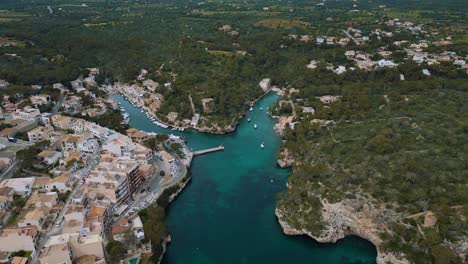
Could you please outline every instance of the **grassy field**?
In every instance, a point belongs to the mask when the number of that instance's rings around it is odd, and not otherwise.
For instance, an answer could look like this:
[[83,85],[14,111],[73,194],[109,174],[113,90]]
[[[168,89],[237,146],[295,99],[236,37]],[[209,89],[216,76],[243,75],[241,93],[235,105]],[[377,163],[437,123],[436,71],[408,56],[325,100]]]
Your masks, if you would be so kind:
[[305,29],[311,24],[309,23],[298,20],[291,20],[274,18],[272,19],[267,19],[258,21],[255,25],[260,27],[264,27],[272,29],[280,29],[278,28],[289,29],[296,28]]

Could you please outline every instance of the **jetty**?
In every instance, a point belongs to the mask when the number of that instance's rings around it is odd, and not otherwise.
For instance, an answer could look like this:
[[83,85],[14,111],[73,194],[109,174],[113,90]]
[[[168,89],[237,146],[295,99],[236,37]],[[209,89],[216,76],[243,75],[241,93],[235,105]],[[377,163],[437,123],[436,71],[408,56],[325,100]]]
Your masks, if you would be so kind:
[[220,151],[224,150],[224,146],[222,145],[219,146],[214,148],[213,148],[201,150],[195,151],[193,152],[193,156],[203,155],[208,153]]

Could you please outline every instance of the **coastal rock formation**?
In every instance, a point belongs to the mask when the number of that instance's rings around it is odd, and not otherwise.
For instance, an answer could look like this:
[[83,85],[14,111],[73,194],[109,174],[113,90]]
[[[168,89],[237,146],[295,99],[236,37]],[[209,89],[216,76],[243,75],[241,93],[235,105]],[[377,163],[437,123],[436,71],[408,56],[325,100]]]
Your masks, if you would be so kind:
[[268,91],[271,87],[271,79],[269,78],[265,78],[260,81],[259,85],[264,92]]
[[[312,238],[321,243],[334,243],[348,235],[354,235],[366,239],[375,245],[378,251],[378,255],[376,260],[378,264],[409,264],[409,261],[402,256],[397,255],[391,252],[382,251],[380,247],[382,242],[380,235],[386,228],[385,219],[398,217],[395,212],[390,212],[383,208],[376,207],[369,203],[362,200],[352,200],[346,199],[337,203],[329,203],[325,200],[321,200],[322,206],[321,219],[325,226],[321,233],[317,235],[304,228],[295,228],[288,223],[284,214],[280,208],[276,209],[275,213],[282,228],[284,233],[288,235],[307,235]],[[360,208],[358,211],[357,206]]]
[[279,158],[277,161],[277,164],[282,168],[284,168],[292,166],[295,161],[290,155],[289,151],[285,148],[280,151]]
[[273,118],[277,119],[277,123],[274,125],[273,130],[277,133],[282,136],[284,135],[284,131],[287,125],[291,124],[293,122],[294,118],[294,116],[273,116]]

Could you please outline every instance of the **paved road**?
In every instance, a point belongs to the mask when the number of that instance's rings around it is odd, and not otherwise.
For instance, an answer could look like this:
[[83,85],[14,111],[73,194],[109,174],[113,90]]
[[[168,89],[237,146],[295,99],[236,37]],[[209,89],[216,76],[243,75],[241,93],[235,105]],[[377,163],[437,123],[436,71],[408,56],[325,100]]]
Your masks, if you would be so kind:
[[[82,188],[82,185],[77,184],[71,193],[69,197],[60,211],[54,221],[51,225],[49,229],[43,236],[39,244],[36,254],[31,256],[31,264],[35,264],[39,263],[38,255],[47,242],[51,236],[59,235],[62,234],[61,225],[58,227],[55,225],[63,220],[64,215],[68,210],[70,206],[71,199],[78,190]],[[87,167],[74,173],[81,179],[86,175],[98,164],[100,148],[95,152],[97,153],[90,158],[87,163]]]
[[18,167],[18,163],[17,162],[13,163],[0,177],[0,180],[8,179],[12,177],[16,171]]
[[51,112],[51,116],[53,116],[57,114],[65,99],[65,95],[62,93],[61,93],[57,102],[53,108]]
[[33,144],[28,141],[26,141],[19,139],[17,139],[17,142],[11,142],[6,138],[0,137],[0,144],[4,145],[8,148],[9,147],[19,147],[23,148],[28,147],[32,145]]

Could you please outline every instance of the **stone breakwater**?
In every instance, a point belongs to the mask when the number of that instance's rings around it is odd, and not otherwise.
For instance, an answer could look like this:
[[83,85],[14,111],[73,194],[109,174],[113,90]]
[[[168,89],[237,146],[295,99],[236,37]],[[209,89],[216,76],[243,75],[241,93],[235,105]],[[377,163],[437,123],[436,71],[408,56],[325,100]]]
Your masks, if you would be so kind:
[[376,246],[378,255],[376,260],[377,264],[408,264],[411,263],[402,256],[390,252],[384,251],[381,247],[382,240],[380,239],[379,234],[386,229],[384,223],[377,220],[383,215],[383,210],[378,208],[373,207],[367,204],[359,212],[350,205],[352,203],[351,199],[332,204],[322,200],[323,207],[321,215],[322,221],[326,226],[320,235],[315,235],[305,229],[298,229],[288,224],[281,209],[276,207],[275,213],[284,233],[288,235],[306,235],[321,243],[335,243],[339,240],[349,235],[357,236],[367,240]]

